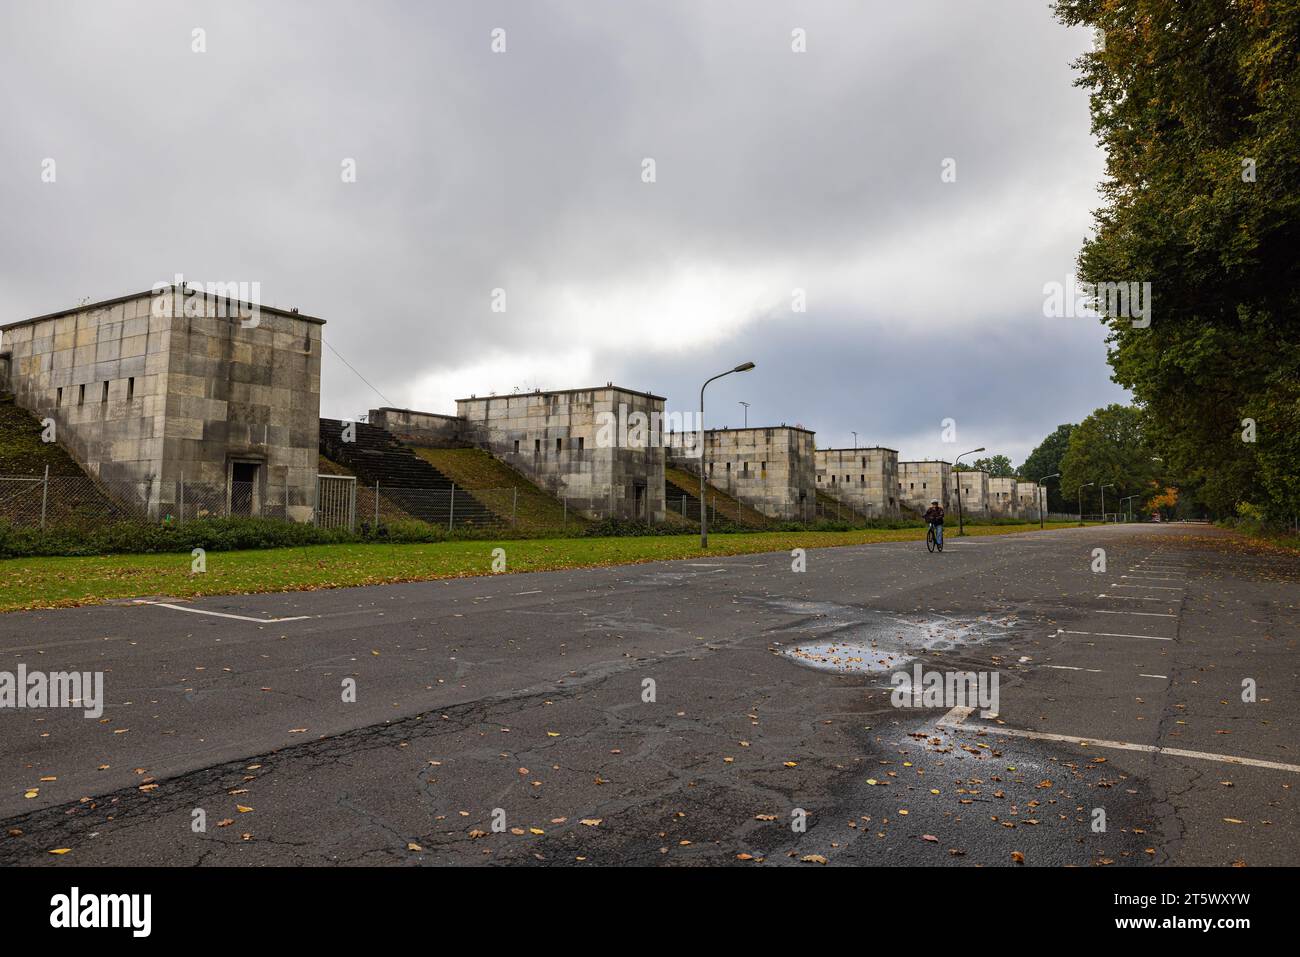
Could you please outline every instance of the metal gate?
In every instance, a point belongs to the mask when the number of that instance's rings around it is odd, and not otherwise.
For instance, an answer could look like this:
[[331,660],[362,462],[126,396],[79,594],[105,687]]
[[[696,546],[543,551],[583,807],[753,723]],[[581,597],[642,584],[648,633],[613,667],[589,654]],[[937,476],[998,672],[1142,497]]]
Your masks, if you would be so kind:
[[346,528],[351,531],[355,530],[356,508],[356,477],[346,476],[318,474],[317,505],[315,511],[315,525],[326,528]]

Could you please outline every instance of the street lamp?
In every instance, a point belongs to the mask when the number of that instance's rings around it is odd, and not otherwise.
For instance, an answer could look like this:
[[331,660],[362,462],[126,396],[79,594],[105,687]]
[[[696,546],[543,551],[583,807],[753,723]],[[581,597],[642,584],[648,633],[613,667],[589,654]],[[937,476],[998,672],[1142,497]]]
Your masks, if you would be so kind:
[[959,536],[964,536],[964,522],[961,493],[961,482],[960,475],[956,472],[956,467],[960,460],[964,455],[973,454],[985,451],[984,447],[959,454],[954,461],[954,474],[956,475],[957,487],[957,494],[959,514]]
[[1078,491],[1079,501],[1079,524],[1081,528],[1084,524],[1083,517],[1082,492],[1084,488],[1095,485],[1095,482],[1089,482],[1080,486]]
[[750,403],[742,400],[738,402],[744,407],[744,427],[747,428],[747,413]]
[[1045,494],[1045,490],[1041,484],[1048,479],[1061,477],[1059,472],[1042,477],[1036,481],[1039,495],[1040,515],[1040,530],[1044,529]]
[[[1124,502],[1130,502],[1140,495],[1134,494],[1121,499],[1121,511],[1125,510]],[[1128,509],[1128,521],[1132,521],[1131,505]]]
[[858,438],[857,440],[858,433],[855,431],[850,432],[853,436],[853,448],[856,450],[858,447]]
[[1100,486],[1101,495],[1101,507],[1102,523],[1105,524],[1106,520],[1106,515],[1104,503],[1104,489],[1107,487],[1115,487],[1115,483],[1107,483]]
[[729,374],[748,371],[756,367],[752,361],[743,363],[731,369],[707,379],[702,386],[700,392],[700,413],[699,436],[701,455],[699,493],[700,509],[701,541],[701,548],[707,548],[707,514],[705,489],[707,466],[707,450],[704,419],[704,393],[708,384]]

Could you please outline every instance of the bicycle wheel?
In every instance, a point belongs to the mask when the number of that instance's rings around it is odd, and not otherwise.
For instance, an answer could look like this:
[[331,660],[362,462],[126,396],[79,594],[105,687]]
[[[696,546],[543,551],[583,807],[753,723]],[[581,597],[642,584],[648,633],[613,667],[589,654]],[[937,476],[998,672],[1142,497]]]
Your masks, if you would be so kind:
[[926,546],[928,551],[932,553],[936,550],[937,542],[934,529],[932,527],[927,530]]

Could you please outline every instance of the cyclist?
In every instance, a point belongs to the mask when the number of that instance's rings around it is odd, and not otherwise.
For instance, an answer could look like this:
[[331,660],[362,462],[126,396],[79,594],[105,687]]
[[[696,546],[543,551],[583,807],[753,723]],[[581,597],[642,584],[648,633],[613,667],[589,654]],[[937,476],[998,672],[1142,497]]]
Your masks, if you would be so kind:
[[923,517],[927,522],[930,528],[934,529],[936,541],[940,545],[942,545],[943,537],[944,510],[938,500],[932,500],[929,509],[925,512]]

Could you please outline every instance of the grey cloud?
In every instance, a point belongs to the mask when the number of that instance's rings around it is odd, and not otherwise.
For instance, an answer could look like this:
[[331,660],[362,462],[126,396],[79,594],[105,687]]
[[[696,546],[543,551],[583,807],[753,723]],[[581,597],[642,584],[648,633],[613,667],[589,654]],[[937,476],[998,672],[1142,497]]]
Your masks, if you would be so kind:
[[[828,432],[863,419],[844,407],[863,394],[881,410],[873,439],[899,445],[957,407],[1006,441],[1083,415],[1118,393],[1107,380],[1100,327],[1084,321],[1042,333],[1041,283],[1064,277],[1088,222],[1102,163],[1089,134],[1085,99],[1067,66],[1088,38],[1058,26],[1042,2],[873,4],[752,2],[574,3],[8,4],[0,14],[0,87],[7,129],[0,147],[0,201],[7,214],[0,255],[6,321],[144,287],[183,271],[189,278],[259,280],[266,301],[327,318],[326,337],[394,403],[418,405],[441,376],[484,365],[480,394],[522,384],[490,369],[535,365],[547,388],[614,379],[688,405],[698,375],[741,350],[763,361],[748,397],[774,417]],[[759,284],[765,301],[739,310],[730,333],[671,341],[653,319],[604,316],[618,335],[596,337],[563,306],[562,289],[652,298],[688,271]],[[323,411],[352,413],[379,400],[327,353]],[[929,336],[955,355],[979,356],[928,378],[917,358]],[[782,305],[793,286],[807,286],[812,310],[796,324]],[[493,56],[488,32],[505,27],[510,51]],[[791,28],[807,29],[809,53],[790,53]],[[39,162],[57,159],[58,184],[40,183]],[[505,286],[510,311],[490,313],[489,294]],[[957,158],[958,183],[940,183],[939,163]],[[340,160],[356,158],[358,182],[340,183]],[[657,183],[639,181],[644,156],[658,161]],[[206,29],[208,53],[190,52],[192,28]],[[586,359],[566,378],[564,356],[576,350]]]

